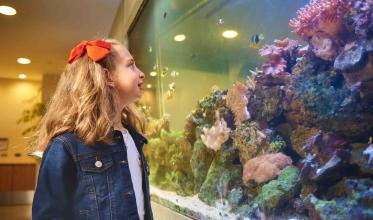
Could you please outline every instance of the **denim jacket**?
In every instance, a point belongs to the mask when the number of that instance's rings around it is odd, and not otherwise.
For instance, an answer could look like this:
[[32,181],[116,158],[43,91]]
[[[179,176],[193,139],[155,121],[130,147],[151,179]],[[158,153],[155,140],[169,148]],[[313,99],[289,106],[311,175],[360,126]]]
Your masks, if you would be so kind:
[[[139,219],[133,185],[131,179],[127,158],[126,148],[121,132],[114,130],[115,143],[111,144],[95,144],[89,146],[83,143],[72,133],[65,133],[54,138],[51,144],[49,144],[44,153],[41,162],[39,175],[32,206],[32,220],[57,219],[62,219],[71,220],[75,219],[84,220],[134,220]],[[146,220],[153,220],[153,217],[150,199],[147,161],[144,156],[142,148],[147,141],[141,134],[137,133],[134,129],[126,127],[133,138],[140,155],[142,164],[144,201],[145,217]]]

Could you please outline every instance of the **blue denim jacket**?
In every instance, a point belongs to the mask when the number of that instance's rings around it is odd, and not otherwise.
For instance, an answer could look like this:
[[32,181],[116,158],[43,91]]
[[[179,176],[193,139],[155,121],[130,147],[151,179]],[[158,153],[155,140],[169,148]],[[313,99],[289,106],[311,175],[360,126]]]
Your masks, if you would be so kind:
[[[54,138],[51,144],[46,148],[41,162],[39,175],[32,206],[32,220],[53,219],[62,219],[71,220],[75,219],[84,220],[104,220],[108,219],[115,220],[132,220],[139,219],[134,191],[131,179],[127,158],[126,148],[122,135],[120,131],[114,131],[115,142],[112,144],[97,144],[88,146],[84,144],[72,133],[65,133]],[[148,177],[149,173],[147,163],[142,150],[143,146],[147,141],[144,137],[133,129],[128,127],[130,133],[134,140],[140,154],[142,163],[145,219],[153,220],[153,216],[151,208]]]

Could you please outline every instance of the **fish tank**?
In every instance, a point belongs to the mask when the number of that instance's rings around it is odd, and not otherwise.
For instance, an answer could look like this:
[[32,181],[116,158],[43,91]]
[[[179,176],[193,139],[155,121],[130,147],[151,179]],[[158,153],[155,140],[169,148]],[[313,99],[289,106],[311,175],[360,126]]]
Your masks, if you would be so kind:
[[139,67],[145,74],[146,90],[139,104],[147,118],[146,136],[149,142],[144,148],[149,165],[152,200],[193,219],[373,219],[373,0],[367,0],[202,0],[155,0],[144,2],[138,15],[129,32],[129,47]]

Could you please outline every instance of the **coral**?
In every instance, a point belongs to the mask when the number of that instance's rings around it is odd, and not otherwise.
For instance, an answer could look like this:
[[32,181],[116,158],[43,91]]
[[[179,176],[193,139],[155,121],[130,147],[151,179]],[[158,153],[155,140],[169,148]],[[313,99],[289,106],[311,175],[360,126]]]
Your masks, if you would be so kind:
[[325,60],[331,61],[332,60],[336,57],[338,48],[337,47],[331,38],[320,35],[316,35],[312,37],[310,41],[313,47],[312,51],[313,51],[316,56],[321,58]]
[[268,153],[276,153],[280,151],[283,146],[279,146],[279,148],[272,148],[271,143],[271,138],[272,130],[266,130],[264,131],[260,130],[255,122],[247,122],[238,126],[232,135],[234,149],[235,148],[239,150],[239,154],[240,160],[243,165],[246,161],[257,156],[261,154]]
[[216,113],[216,121],[214,125],[210,128],[203,127],[203,134],[201,134],[201,138],[203,142],[207,147],[216,151],[220,150],[222,144],[228,140],[229,136],[231,130],[227,127],[227,124],[224,119],[221,119],[217,110]]
[[254,203],[258,203],[260,208],[266,212],[269,212],[282,207],[287,203],[288,203],[290,199],[294,197],[298,190],[299,186],[299,170],[295,167],[291,166],[287,166],[280,172],[278,178],[275,180],[273,180],[263,186],[259,195],[255,198]]
[[313,0],[308,4],[297,11],[297,17],[290,20],[289,24],[295,33],[303,39],[311,42],[315,55],[325,60],[333,60],[337,54],[340,38],[343,28],[343,19],[349,8],[353,0]]
[[368,163],[371,164],[373,163],[373,144],[371,144],[363,151],[363,155],[368,157]]
[[321,33],[326,34],[331,37],[337,37],[338,34],[340,34],[342,27],[342,21],[345,14],[347,12],[351,2],[350,0],[311,0],[309,4],[306,5],[302,8],[297,11],[297,18],[294,18],[289,21],[289,25],[297,35],[301,37],[306,40],[316,34]]
[[244,184],[248,185],[249,181],[252,180],[259,184],[273,179],[277,177],[281,170],[285,167],[292,164],[291,158],[281,153],[277,153],[275,154],[265,154],[254,158],[247,161],[244,166],[243,175],[242,179]]
[[249,91],[249,87],[239,81],[235,83],[231,89],[229,89],[226,98],[226,103],[229,109],[234,113],[235,119],[235,124],[237,125],[244,121],[248,119],[250,119],[250,114],[247,109],[248,100],[247,96]]
[[262,47],[259,51],[259,56],[263,56],[268,58],[267,62],[262,65],[263,73],[266,76],[277,77],[282,75],[282,77],[286,76],[285,72],[287,72],[288,64],[290,64],[291,55],[295,54],[299,46],[298,42],[288,38],[281,40],[274,40],[274,43],[270,45],[266,45]]
[[149,162],[150,174],[150,182],[153,184],[158,186],[163,189],[175,191],[177,193],[181,195],[190,195],[194,194],[194,181],[192,170],[189,162],[191,157],[191,147],[189,143],[185,138],[181,132],[169,132],[162,130],[159,138],[155,138],[149,139],[148,144],[144,149],[144,152]]

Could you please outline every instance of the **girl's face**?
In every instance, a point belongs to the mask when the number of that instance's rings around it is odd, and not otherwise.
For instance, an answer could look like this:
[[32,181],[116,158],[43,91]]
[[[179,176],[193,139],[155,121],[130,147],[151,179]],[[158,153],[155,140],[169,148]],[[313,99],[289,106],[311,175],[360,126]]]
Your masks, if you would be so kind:
[[114,75],[114,87],[115,87],[119,97],[121,107],[123,107],[138,100],[141,97],[143,89],[143,81],[145,77],[144,73],[136,67],[135,62],[132,56],[127,49],[123,46],[117,45],[112,45],[118,54],[118,58],[115,62],[116,68]]

